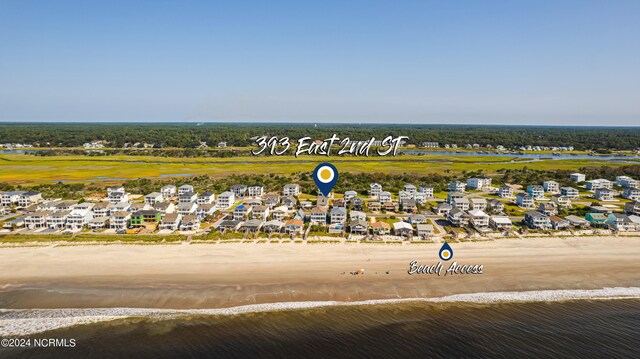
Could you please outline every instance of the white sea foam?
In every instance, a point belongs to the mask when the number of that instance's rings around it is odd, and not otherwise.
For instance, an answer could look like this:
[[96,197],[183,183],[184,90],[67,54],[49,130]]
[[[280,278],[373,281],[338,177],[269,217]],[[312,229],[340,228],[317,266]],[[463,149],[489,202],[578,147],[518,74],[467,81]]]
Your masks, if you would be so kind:
[[286,302],[247,305],[227,308],[182,310],[170,309],[136,308],[39,309],[0,309],[0,337],[30,335],[43,332],[77,325],[88,324],[134,317],[143,317],[159,319],[169,319],[195,315],[232,315],[255,312],[309,309],[320,307],[339,306],[373,305],[410,302],[426,302],[439,303],[454,302],[477,303],[523,302],[558,301],[585,299],[595,299],[640,298],[640,287],[617,287],[589,290],[554,290],[511,292],[495,292],[460,294],[430,298],[413,298],[370,300],[349,302],[327,301]]

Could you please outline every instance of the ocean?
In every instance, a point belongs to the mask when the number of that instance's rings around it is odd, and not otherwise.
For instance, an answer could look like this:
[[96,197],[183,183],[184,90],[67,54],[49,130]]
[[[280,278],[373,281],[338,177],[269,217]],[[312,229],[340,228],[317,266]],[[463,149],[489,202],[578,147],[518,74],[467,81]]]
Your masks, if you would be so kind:
[[[640,358],[640,299],[580,299],[575,300],[520,302],[395,302],[360,305],[321,306],[280,311],[248,311],[233,315],[205,314],[201,311],[175,316],[151,310],[147,313],[143,310],[117,319],[60,328],[24,336],[29,339],[46,338],[74,340],[75,347],[23,348],[0,348],[1,358],[263,358],[570,358]],[[11,310],[0,314],[0,322],[19,313],[27,317],[38,311],[29,310],[18,312]]]

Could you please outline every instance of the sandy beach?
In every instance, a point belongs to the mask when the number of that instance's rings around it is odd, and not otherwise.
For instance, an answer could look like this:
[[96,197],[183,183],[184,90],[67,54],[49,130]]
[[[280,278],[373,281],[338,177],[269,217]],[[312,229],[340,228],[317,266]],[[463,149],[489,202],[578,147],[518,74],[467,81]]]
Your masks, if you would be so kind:
[[[371,299],[425,298],[467,293],[572,289],[596,289],[610,287],[640,287],[640,237],[578,237],[568,238],[508,239],[485,242],[452,243],[455,258],[443,264],[445,271],[454,260],[459,264],[483,264],[483,274],[447,275],[408,275],[409,263],[415,259],[421,264],[437,264],[440,245],[435,243],[403,245],[359,244],[258,244],[232,243],[220,244],[61,246],[0,248],[0,308],[95,308],[114,307],[192,309],[215,308],[264,303],[302,301],[359,301]],[[362,268],[367,272],[363,275],[350,275],[350,271]]]

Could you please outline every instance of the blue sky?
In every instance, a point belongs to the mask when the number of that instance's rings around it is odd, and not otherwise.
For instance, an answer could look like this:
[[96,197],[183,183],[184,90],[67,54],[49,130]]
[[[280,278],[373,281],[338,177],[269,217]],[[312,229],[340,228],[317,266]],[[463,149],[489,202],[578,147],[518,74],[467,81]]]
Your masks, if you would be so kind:
[[640,1],[410,1],[159,1],[96,1],[0,0],[0,121],[274,121],[297,122],[460,123],[586,125],[639,125],[640,120]]

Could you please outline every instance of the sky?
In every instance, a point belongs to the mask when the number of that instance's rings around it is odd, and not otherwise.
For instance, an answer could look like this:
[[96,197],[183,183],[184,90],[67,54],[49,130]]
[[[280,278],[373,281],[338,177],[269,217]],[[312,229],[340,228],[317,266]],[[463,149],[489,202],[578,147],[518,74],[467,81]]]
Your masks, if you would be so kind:
[[533,1],[324,0],[320,1],[130,1],[0,0],[0,122],[200,122],[219,121],[317,123],[406,123],[558,125],[640,125],[640,1],[539,0]]

